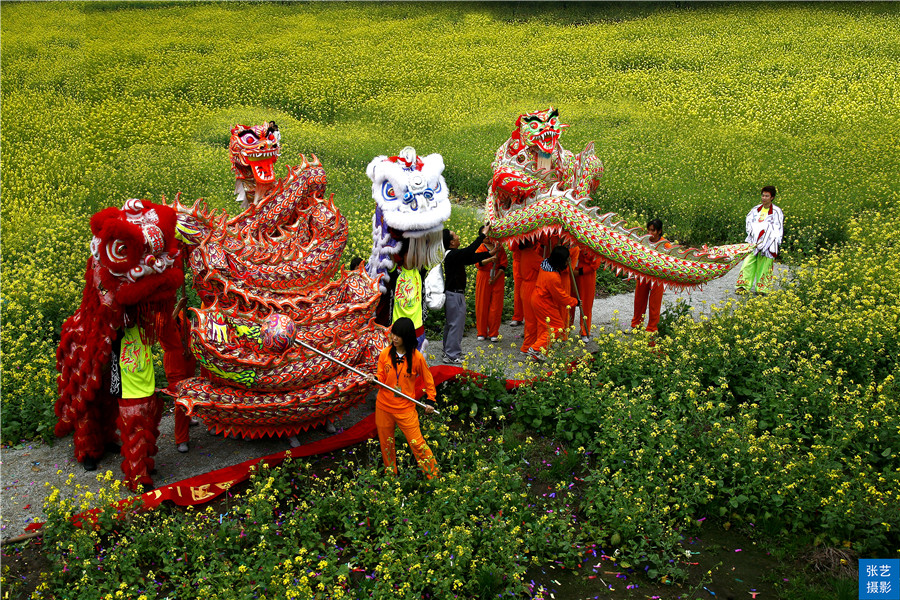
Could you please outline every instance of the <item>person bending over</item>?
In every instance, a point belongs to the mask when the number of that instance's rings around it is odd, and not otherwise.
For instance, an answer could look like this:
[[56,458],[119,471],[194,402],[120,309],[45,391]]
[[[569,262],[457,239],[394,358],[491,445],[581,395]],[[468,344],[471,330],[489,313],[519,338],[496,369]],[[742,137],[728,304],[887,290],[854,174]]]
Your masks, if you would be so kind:
[[531,299],[534,309],[534,313],[537,326],[537,339],[527,352],[536,361],[543,362],[544,356],[549,350],[552,334],[557,333],[568,325],[563,318],[563,308],[578,306],[577,299],[566,293],[563,283],[562,276],[569,277],[568,270],[569,249],[564,246],[556,246],[548,258],[543,261]]

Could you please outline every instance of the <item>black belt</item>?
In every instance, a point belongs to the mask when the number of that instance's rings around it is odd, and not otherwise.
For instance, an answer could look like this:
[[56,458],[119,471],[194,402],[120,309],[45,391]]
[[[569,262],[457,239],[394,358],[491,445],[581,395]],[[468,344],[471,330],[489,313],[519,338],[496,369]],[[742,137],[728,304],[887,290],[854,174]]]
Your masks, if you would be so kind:
[[449,289],[445,291],[449,292],[463,294],[465,293],[465,290],[449,290]]

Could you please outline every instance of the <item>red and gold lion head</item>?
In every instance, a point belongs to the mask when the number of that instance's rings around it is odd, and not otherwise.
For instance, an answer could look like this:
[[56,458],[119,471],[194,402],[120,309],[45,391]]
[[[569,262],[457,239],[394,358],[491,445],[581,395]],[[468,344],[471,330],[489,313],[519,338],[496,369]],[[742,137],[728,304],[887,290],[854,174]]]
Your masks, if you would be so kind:
[[132,306],[144,302],[164,301],[172,297],[183,281],[183,272],[175,260],[180,259],[178,243],[175,234],[176,217],[173,208],[141,200],[129,199],[122,208],[110,207],[95,214],[91,220],[92,239],[91,251],[95,276],[93,281],[106,305]]

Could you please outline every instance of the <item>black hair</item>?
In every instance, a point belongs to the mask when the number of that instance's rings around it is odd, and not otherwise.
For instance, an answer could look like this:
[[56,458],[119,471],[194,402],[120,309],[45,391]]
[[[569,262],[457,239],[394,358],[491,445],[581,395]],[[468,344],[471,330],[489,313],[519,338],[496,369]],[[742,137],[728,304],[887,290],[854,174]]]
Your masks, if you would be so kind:
[[[405,357],[407,361],[407,373],[412,374],[412,366],[413,356],[417,349],[417,340],[415,331],[415,327],[411,319],[407,317],[401,317],[394,322],[391,328],[391,333],[400,337],[403,343],[405,350]],[[390,353],[392,364],[396,367],[399,361],[395,347],[392,343]]]
[[355,257],[350,261],[349,268],[352,271],[356,270],[362,263],[363,259],[359,256]]
[[442,233],[443,235],[443,246],[445,250],[450,249],[450,245],[452,240],[451,231],[450,229],[444,228]]
[[654,218],[647,222],[647,229],[648,231],[651,227],[662,233],[663,229],[663,225],[662,220],[658,218]]
[[570,253],[568,247],[560,245],[555,247],[548,258],[548,261],[551,267],[554,271],[561,272],[565,270],[567,265]]
[[773,198],[776,196],[777,192],[776,187],[771,185],[766,185],[768,186],[764,186],[761,190],[761,193],[766,193],[766,192],[770,193],[771,197]]

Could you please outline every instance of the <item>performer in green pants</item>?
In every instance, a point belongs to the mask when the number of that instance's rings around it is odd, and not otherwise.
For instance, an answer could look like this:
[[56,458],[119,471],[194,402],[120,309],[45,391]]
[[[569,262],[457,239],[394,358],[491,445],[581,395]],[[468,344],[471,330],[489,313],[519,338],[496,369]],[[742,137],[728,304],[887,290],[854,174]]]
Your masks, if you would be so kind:
[[784,215],[781,209],[772,203],[777,192],[775,186],[764,186],[761,191],[761,203],[753,208],[746,217],[746,242],[756,244],[755,248],[744,261],[736,285],[738,291],[755,291],[761,294],[767,294],[771,288],[774,260],[778,255],[778,251],[783,238]]

